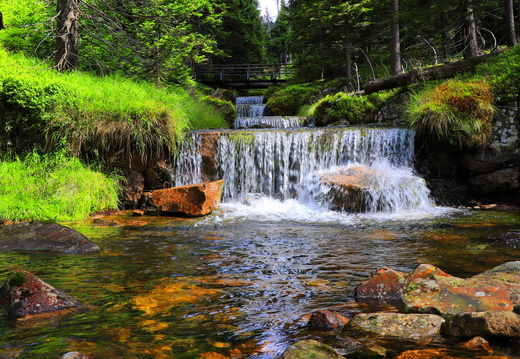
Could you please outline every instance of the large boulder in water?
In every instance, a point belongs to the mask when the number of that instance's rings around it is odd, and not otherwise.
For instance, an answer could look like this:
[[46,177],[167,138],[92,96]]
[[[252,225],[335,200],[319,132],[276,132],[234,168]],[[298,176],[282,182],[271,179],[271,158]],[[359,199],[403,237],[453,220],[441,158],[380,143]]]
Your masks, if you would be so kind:
[[339,354],[332,348],[322,343],[315,340],[302,340],[293,344],[286,349],[280,357],[280,359],[318,359],[316,358],[325,359],[343,359],[344,357]]
[[197,217],[206,215],[210,213],[219,206],[223,190],[224,182],[222,179],[217,181],[207,182],[191,185],[168,188],[169,189],[156,190],[152,192],[152,198],[154,205],[157,209],[158,213],[165,212],[184,215],[191,217]]
[[56,223],[52,223],[44,224],[40,222],[25,222],[4,226],[0,226],[0,249],[6,251],[21,250],[19,251],[33,250],[37,250],[63,252],[69,254],[90,254],[101,250],[101,248],[79,232]]
[[11,273],[3,285],[0,289],[0,305],[6,309],[7,313],[10,318],[22,318],[31,315],[47,313],[53,312],[78,306],[79,304],[77,300],[51,286],[28,271],[18,271]]
[[490,311],[488,312],[475,312],[463,313],[448,317],[442,327],[443,332],[449,335],[468,337],[478,336],[487,338],[492,337],[520,338],[520,315],[513,312],[497,311]]
[[418,339],[435,336],[440,333],[441,326],[444,321],[442,317],[436,315],[426,314],[379,313],[362,313],[354,316],[345,327],[344,330],[349,331],[360,331],[375,334],[379,336],[406,339]]

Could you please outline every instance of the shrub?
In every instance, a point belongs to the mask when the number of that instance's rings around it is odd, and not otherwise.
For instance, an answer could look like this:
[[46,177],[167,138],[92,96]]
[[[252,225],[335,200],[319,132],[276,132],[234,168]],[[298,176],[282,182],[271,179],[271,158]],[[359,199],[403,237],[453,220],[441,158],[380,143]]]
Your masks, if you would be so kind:
[[300,85],[293,85],[281,89],[271,94],[266,105],[266,112],[271,115],[278,116],[292,116],[297,114],[300,108],[304,105],[312,103],[315,99],[318,93],[317,88]]
[[329,95],[319,101],[315,107],[313,115],[318,126],[324,126],[332,124],[363,124],[373,122],[377,107],[371,100],[371,98],[363,96],[352,96],[342,92],[333,95]]
[[506,51],[482,64],[477,67],[477,73],[486,77],[492,82],[492,90],[497,101],[504,103],[510,101],[516,101],[520,96],[520,46],[514,46],[514,47]]
[[465,81],[461,80],[448,80],[435,87],[427,89],[413,95],[407,109],[407,121],[417,132],[418,136],[423,138],[426,142],[443,146],[447,145],[462,148],[471,148],[484,145],[491,128],[491,121],[495,112],[493,104],[494,99],[489,82],[482,80]]
[[210,105],[216,109],[221,113],[224,119],[229,125],[233,125],[234,122],[237,116],[237,111],[235,107],[232,102],[220,99],[216,97],[206,96],[200,98],[200,101],[206,104]]
[[41,156],[33,151],[22,160],[18,159],[0,161],[0,218],[16,221],[29,220],[51,220],[58,221],[83,219],[93,212],[108,209],[115,209],[118,205],[118,196],[122,190],[117,177],[104,175],[85,166],[76,158],[68,158],[62,150],[52,154]]

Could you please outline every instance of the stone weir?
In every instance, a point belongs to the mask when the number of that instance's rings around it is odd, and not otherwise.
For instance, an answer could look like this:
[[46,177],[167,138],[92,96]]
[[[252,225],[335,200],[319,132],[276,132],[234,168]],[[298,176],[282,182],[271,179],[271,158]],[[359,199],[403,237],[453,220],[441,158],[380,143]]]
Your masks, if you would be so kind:
[[[338,172],[338,168],[345,168],[349,166],[365,166],[370,167],[382,162],[390,173],[387,177],[394,177],[396,168],[409,168],[407,176],[412,176],[410,166],[413,158],[414,132],[408,129],[373,127],[346,127],[336,128],[276,130],[222,131],[218,132],[204,131],[190,133],[179,146],[172,174],[172,183],[176,186],[224,178],[225,184],[223,201],[242,201],[254,194],[283,200],[296,199],[301,202],[314,201],[320,202],[333,200],[325,195],[330,192],[330,187],[322,180],[324,172]],[[385,197],[380,191],[396,193],[404,188],[411,193],[410,198],[419,193],[422,199],[414,202],[424,202],[428,196],[428,192],[422,179],[415,177],[413,187],[409,181],[395,183],[393,188],[387,188],[386,181],[379,181],[373,186],[380,192],[371,194],[371,198],[376,202]],[[378,208],[385,207],[378,204]]]

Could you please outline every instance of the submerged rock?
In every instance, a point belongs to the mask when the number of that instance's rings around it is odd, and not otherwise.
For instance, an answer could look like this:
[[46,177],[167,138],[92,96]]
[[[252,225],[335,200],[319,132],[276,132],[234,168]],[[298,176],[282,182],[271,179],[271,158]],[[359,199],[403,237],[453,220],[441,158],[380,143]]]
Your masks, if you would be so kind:
[[330,330],[340,330],[348,321],[348,319],[341,315],[336,313],[333,313],[327,310],[318,310],[313,312],[311,316],[309,321],[308,326],[313,329]]
[[62,252],[70,254],[90,254],[101,250],[101,248],[79,232],[56,223],[52,223],[44,224],[40,222],[24,222],[0,227],[0,250],[9,251],[19,250],[23,251],[28,250],[38,250]]
[[152,192],[152,197],[154,205],[157,209],[158,213],[166,212],[185,215],[191,217],[197,217],[206,215],[210,213],[219,206],[223,190],[224,182],[222,179],[217,181],[207,182],[191,185],[175,187],[166,189],[156,190]]
[[79,304],[77,300],[51,286],[28,271],[17,271],[11,273],[3,285],[0,289],[0,305],[6,309],[7,313],[10,318],[22,318],[30,315],[54,312],[78,306]]
[[490,311],[486,312],[477,312],[463,313],[449,317],[443,325],[442,329],[444,333],[450,335],[467,337],[480,336],[485,338],[494,337],[520,338],[520,315],[512,312],[498,311]]
[[468,350],[477,351],[484,351],[491,352],[494,350],[491,346],[488,341],[481,337],[477,336],[466,342],[462,343],[459,345],[460,347]]
[[70,352],[66,353],[59,358],[61,359],[89,359],[87,356],[79,352],[73,351],[74,352]]
[[339,354],[332,348],[322,343],[315,340],[302,340],[293,344],[286,349],[280,357],[280,359],[344,359],[344,357]]
[[444,321],[442,317],[436,315],[426,314],[380,313],[362,313],[353,317],[345,327],[344,330],[349,331],[358,331],[367,332],[386,337],[392,337],[404,339],[419,339],[436,335],[440,333],[441,326]]

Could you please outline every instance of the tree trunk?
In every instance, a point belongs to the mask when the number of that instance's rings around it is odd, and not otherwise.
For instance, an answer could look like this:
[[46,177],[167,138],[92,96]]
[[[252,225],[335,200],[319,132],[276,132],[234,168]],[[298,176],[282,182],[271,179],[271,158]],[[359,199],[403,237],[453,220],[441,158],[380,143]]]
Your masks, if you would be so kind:
[[58,32],[56,38],[56,53],[55,60],[58,71],[74,70],[78,65],[78,37],[79,39],[78,27],[79,13],[78,0],[58,0],[57,7],[57,26]]
[[442,36],[443,39],[444,57],[447,62],[450,59],[451,55],[451,37],[449,31],[450,27],[449,26],[449,15],[448,11],[443,11],[442,14],[443,29]]
[[364,87],[365,94],[368,94],[387,89],[391,89],[409,85],[416,82],[423,81],[428,81],[452,78],[459,74],[474,71],[477,65],[500,53],[499,51],[492,53],[450,63],[443,65],[426,68],[421,68],[412,70],[406,73],[402,73],[397,75],[371,81],[367,82]]
[[353,79],[352,70],[352,58],[351,54],[352,50],[350,39],[350,30],[346,30],[345,41],[345,53],[346,59],[345,57],[346,63],[346,76],[348,81],[350,81]]
[[4,29],[3,19],[3,15],[0,11],[0,30]]
[[398,21],[399,7],[399,0],[392,0],[392,13],[391,36],[392,41],[391,46],[391,74],[395,75],[399,74],[402,70],[401,61],[400,34],[400,30]]
[[473,0],[466,0],[467,10],[467,17],[466,17],[468,33],[467,36],[465,56],[466,59],[477,56],[479,55],[479,51],[478,46],[477,39],[476,22],[474,14],[473,5]]
[[513,5],[513,0],[504,0],[505,10],[505,19],[507,31],[507,37],[508,45],[510,46],[514,46],[518,43],[517,42],[515,27],[515,23]]

